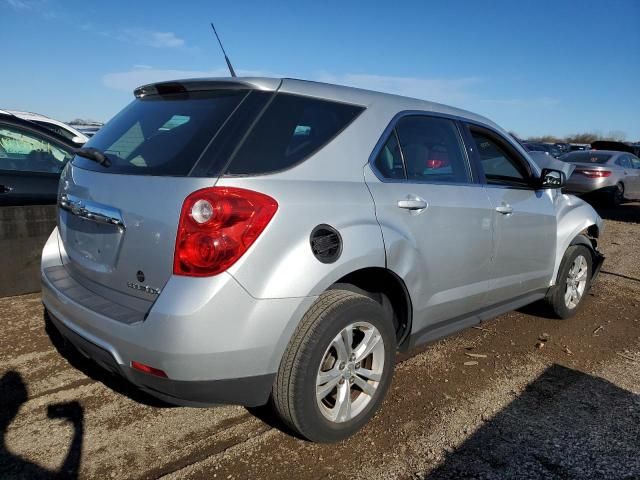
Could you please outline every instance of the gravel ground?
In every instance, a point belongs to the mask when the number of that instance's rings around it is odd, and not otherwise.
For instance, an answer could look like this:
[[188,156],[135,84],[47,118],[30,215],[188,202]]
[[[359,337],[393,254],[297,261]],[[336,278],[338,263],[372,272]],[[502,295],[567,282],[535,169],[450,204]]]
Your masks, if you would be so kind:
[[[0,299],[0,419],[3,441],[0,451],[0,478],[49,478],[56,472],[88,479],[121,478],[339,478],[488,478],[640,478],[640,203],[629,203],[616,210],[601,211],[607,227],[600,244],[607,257],[601,276],[577,316],[564,322],[549,317],[537,305],[513,312],[424,348],[400,360],[387,401],[371,423],[354,437],[337,445],[315,445],[286,434],[267,408],[248,410],[234,405],[205,409],[170,407],[134,390],[116,378],[107,375],[60,344],[56,336],[46,334],[38,294]],[[463,365],[468,360],[478,361],[478,365]],[[487,355],[471,359],[468,353]]]

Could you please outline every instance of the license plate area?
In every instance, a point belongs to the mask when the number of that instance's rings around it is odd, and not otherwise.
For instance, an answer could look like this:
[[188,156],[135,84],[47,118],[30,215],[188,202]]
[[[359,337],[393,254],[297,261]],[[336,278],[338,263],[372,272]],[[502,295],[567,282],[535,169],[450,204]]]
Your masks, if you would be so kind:
[[60,232],[68,256],[73,261],[88,269],[101,272],[112,272],[116,267],[119,249],[124,233],[118,226],[95,222],[75,215],[61,209],[60,214]]

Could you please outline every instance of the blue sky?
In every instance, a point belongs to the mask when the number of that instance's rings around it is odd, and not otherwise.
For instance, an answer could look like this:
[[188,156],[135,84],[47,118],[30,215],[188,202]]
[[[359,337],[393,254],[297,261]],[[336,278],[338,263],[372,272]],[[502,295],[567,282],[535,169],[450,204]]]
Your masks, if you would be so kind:
[[350,1],[290,2],[140,1],[0,0],[0,39],[3,69],[0,78],[0,108],[27,109],[65,120],[77,117],[107,120],[131,100],[133,87],[146,82],[180,77],[225,75],[224,62],[207,23],[214,20],[237,73],[282,75],[347,84],[437,101],[479,112],[524,137],[545,134],[564,135],[584,131],[623,132],[628,140],[640,140],[640,0],[471,1],[441,2],[399,0],[395,2]]

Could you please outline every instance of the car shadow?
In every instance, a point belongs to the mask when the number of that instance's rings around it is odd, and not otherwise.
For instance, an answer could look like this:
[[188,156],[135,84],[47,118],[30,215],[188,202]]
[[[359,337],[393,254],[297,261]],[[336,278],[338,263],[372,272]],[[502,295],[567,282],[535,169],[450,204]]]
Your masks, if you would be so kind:
[[2,436],[0,447],[0,478],[33,479],[74,479],[78,477],[81,462],[84,432],[84,412],[82,406],[76,401],[49,405],[47,409],[47,416],[51,419],[64,419],[71,424],[74,432],[66,457],[58,471],[49,470],[10,451],[6,442],[6,437],[9,425],[13,422],[22,406],[28,399],[27,387],[21,375],[14,371],[9,371],[0,378],[0,425]]
[[589,203],[593,206],[602,218],[608,220],[633,223],[640,223],[640,202],[632,202],[628,201],[616,207],[610,206],[597,201],[590,201]]
[[520,313],[536,317],[555,320],[558,320],[558,316],[554,314],[554,313],[548,304],[544,300],[540,300],[533,303],[524,306],[516,310]]
[[[71,366],[79,370],[90,378],[102,383],[107,387],[132,400],[148,406],[160,408],[180,408],[180,406],[165,402],[146,393],[130,383],[125,379],[109,372],[81,354],[75,347],[62,336],[45,311],[44,315],[45,330],[51,342],[61,356],[67,360]],[[245,407],[248,412],[269,426],[280,430],[290,435],[301,438],[298,434],[280,420],[271,401],[264,405],[256,407]],[[210,408],[216,408],[215,404]]]
[[558,365],[553,365],[546,370],[515,399],[481,427],[457,449],[447,454],[442,465],[429,475],[429,479],[499,478],[640,478],[640,396],[619,387],[603,379]]
[[70,365],[83,373],[92,379],[102,383],[109,388],[120,394],[125,396],[136,402],[149,406],[161,408],[174,408],[175,406],[154,397],[146,393],[130,383],[124,378],[107,371],[94,362],[83,355],[69,342],[64,338],[56,328],[45,311],[44,316],[45,326],[45,330],[51,342],[60,355],[67,360]]

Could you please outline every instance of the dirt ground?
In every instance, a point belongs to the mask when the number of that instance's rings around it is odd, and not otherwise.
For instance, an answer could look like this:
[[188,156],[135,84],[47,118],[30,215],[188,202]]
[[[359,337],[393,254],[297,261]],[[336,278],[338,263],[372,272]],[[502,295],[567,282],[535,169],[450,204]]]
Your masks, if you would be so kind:
[[[368,480],[387,478],[640,478],[640,203],[628,203],[616,210],[601,211],[607,226],[600,245],[607,257],[600,277],[577,316],[564,322],[550,317],[536,305],[513,312],[429,346],[399,362],[387,401],[371,423],[354,437],[337,445],[315,445],[287,434],[267,410],[228,406],[206,409],[170,407],[141,394],[80,358],[46,333],[38,294],[0,299],[0,420],[3,442],[0,448],[0,478],[48,478],[56,472],[88,479],[131,478],[221,479],[242,478],[364,478]],[[472,358],[469,353],[487,356]]]

